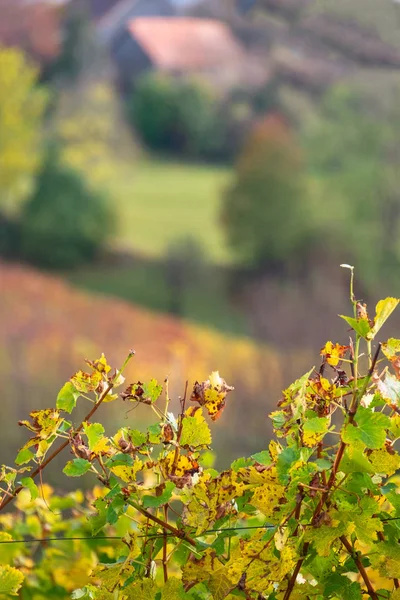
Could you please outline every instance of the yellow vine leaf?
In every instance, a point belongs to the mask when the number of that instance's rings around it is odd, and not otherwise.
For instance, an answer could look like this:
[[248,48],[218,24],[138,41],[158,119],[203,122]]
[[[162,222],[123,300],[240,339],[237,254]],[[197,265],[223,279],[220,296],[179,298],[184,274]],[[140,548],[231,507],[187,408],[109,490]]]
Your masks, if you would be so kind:
[[175,456],[175,451],[170,451],[165,457],[160,460],[160,465],[162,469],[166,476],[173,475],[177,477],[182,477],[186,474],[191,474],[195,471],[199,471],[199,466],[197,462],[191,457],[187,455],[180,454],[174,468]]
[[110,469],[112,473],[121,479],[126,483],[135,482],[137,473],[143,468],[143,462],[137,457],[135,457],[134,465],[128,466],[130,465],[125,465],[111,466]]
[[212,441],[210,428],[206,422],[201,408],[190,407],[186,412],[183,420],[180,444],[183,447],[188,447],[197,448],[203,446],[208,446]]
[[349,348],[349,346],[343,346],[338,343],[334,344],[329,340],[325,345],[320,351],[320,355],[326,357],[326,361],[329,365],[333,366],[337,366]]
[[4,594],[8,595],[17,596],[20,589],[25,578],[21,572],[15,568],[8,565],[0,565],[0,594]]
[[251,500],[251,504],[254,506],[265,516],[270,519],[274,516],[275,510],[279,505],[281,500],[285,497],[285,487],[278,483],[265,483],[258,487],[257,487]]
[[393,475],[400,467],[400,457],[398,453],[393,450],[390,454],[386,449],[382,449],[378,450],[373,450],[369,456],[369,460],[375,473],[384,474],[388,476]]
[[303,428],[303,441],[306,446],[311,447],[317,445],[321,441],[328,430],[330,422],[329,418],[325,417],[317,417],[305,421]]

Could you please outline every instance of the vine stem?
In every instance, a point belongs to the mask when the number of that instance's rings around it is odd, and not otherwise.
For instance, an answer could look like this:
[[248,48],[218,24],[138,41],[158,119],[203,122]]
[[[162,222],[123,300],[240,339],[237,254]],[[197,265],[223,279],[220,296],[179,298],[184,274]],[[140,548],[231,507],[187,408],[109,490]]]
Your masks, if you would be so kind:
[[[328,499],[335,482],[336,476],[347,444],[342,440],[338,449],[329,479],[326,488],[322,494],[320,499],[315,509],[311,522],[312,527],[316,525],[318,518],[322,511],[324,505]],[[355,418],[360,400],[364,395],[368,386],[376,365],[381,347],[379,343],[362,388],[359,394],[355,385],[355,390],[349,411],[349,415],[348,424],[352,424]],[[302,553],[303,555],[298,561],[288,584],[283,600],[289,600],[302,565],[307,555],[311,543],[305,542]],[[356,343],[356,352],[354,358],[354,365],[356,367],[358,358],[358,346]],[[376,593],[372,590],[375,595],[370,597],[378,600]],[[356,368],[355,369],[355,381],[356,379]],[[362,570],[364,568],[361,563]]]
[[184,395],[181,401],[181,413],[179,417],[179,421],[177,435],[177,444],[175,450],[174,458],[171,470],[171,474],[174,475],[177,467],[180,454],[180,447],[179,445],[182,434],[183,422],[185,410],[186,402],[188,387],[188,381],[186,381],[185,386]]
[[[75,431],[78,432],[82,430],[85,422],[88,422],[98,409],[108,394],[114,386],[115,382],[122,373],[130,360],[134,355],[134,351],[131,351],[125,361],[121,369],[110,382],[109,381],[106,387],[101,394],[99,398],[90,411],[83,420]],[[69,446],[69,439],[64,442],[29,475],[33,479],[39,475],[65,448]],[[19,486],[14,491],[12,495],[3,499],[0,505],[0,512],[24,489],[24,486]]]
[[174,534],[177,537],[186,541],[192,545],[196,546],[195,540],[177,528],[167,522],[160,519],[145,509],[135,502],[127,498],[126,501],[129,504],[144,516],[161,526],[162,528],[167,530]]
[[353,549],[350,543],[344,535],[339,538],[345,547],[354,560],[356,564],[360,574],[363,579],[366,586],[369,594],[372,600],[378,600],[378,596],[373,587],[366,572],[364,567],[357,553]]
[[[162,561],[163,567],[164,583],[167,583],[168,579],[167,553],[167,531],[164,527],[163,538],[163,556]],[[167,523],[168,521],[168,506],[164,506],[164,519]]]

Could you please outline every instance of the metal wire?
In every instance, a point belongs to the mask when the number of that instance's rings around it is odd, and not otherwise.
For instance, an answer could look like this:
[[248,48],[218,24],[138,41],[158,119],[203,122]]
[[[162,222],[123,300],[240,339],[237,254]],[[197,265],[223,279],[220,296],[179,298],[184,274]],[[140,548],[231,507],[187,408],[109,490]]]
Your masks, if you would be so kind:
[[[0,540],[0,545],[5,544],[15,544],[44,543],[52,541],[88,541],[105,540],[122,541],[124,537],[118,536],[83,536],[81,537],[59,537],[37,538],[18,540]],[[263,529],[268,530],[283,527],[278,525],[264,524],[266,525],[254,526],[243,526],[227,528],[220,528],[207,530],[200,534],[198,537],[215,533],[226,532],[233,532],[243,530]],[[153,539],[166,536],[171,537],[177,537],[174,533],[165,533],[149,535],[140,535],[136,538],[142,538]],[[381,522],[385,523],[389,521],[400,521],[400,517],[389,517],[385,519],[381,519]]]

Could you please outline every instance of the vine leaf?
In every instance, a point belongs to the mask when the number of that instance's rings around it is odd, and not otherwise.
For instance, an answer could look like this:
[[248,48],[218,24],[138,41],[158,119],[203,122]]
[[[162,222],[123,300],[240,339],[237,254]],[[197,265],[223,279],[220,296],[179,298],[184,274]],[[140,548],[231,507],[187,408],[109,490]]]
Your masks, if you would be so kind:
[[381,413],[376,413],[370,410],[360,406],[357,412],[356,419],[357,425],[349,423],[344,428],[342,434],[342,439],[345,443],[350,444],[361,441],[370,449],[379,449],[384,445],[386,438],[386,431],[390,426],[390,419],[385,415]]
[[343,357],[349,349],[349,346],[343,346],[338,343],[334,344],[329,340],[325,345],[320,351],[320,355],[326,357],[326,361],[329,365],[333,366],[337,366]]
[[57,409],[61,410],[70,414],[75,407],[77,400],[80,394],[75,388],[71,382],[67,382],[62,388],[59,393],[57,397],[56,405]]
[[21,587],[24,580],[24,575],[19,571],[15,568],[8,565],[0,565],[0,594],[6,594],[16,596],[18,595],[18,592]]
[[394,406],[398,406],[400,402],[400,381],[395,378],[391,373],[386,373],[384,380],[378,380],[377,385],[378,389],[383,397],[387,403]]
[[333,543],[346,533],[346,525],[338,517],[338,512],[334,512],[325,519],[329,521],[329,525],[324,525],[307,530],[305,534],[305,541],[312,542],[319,556],[326,557],[331,553]]
[[28,462],[30,462],[35,455],[29,450],[29,448],[24,447],[19,451],[15,460],[16,465],[22,465]]
[[115,465],[110,466],[111,472],[121,479],[127,483],[136,481],[136,476],[139,471],[143,468],[143,464],[141,460],[136,456],[133,465],[119,465],[113,466]]
[[108,440],[104,436],[105,430],[103,426],[99,423],[88,424],[84,422],[83,427],[84,432],[87,436],[88,440],[88,444],[90,451],[96,453],[100,451],[105,449],[108,445]]
[[202,409],[191,407],[186,411],[183,421],[180,443],[181,447],[192,447],[197,448],[201,446],[208,446],[212,441],[210,429],[203,415]]
[[383,354],[390,360],[394,358],[396,354],[400,353],[400,339],[390,338],[384,343],[383,342],[381,347]]
[[347,322],[354,331],[363,338],[367,340],[371,330],[371,326],[369,320],[366,318],[355,319],[354,317],[349,317],[342,315],[338,315]]
[[156,379],[152,379],[147,383],[143,383],[139,381],[136,383],[130,384],[126,390],[121,395],[122,399],[151,405],[155,403],[160,396],[163,389],[162,385],[159,385]]
[[144,508],[150,508],[148,507],[157,508],[165,504],[171,499],[172,494],[175,487],[175,484],[171,482],[167,482],[159,485],[154,490],[155,494],[151,495],[147,495],[143,496],[143,504]]
[[347,322],[358,335],[369,341],[373,340],[378,332],[395,309],[400,301],[398,298],[389,297],[379,301],[376,307],[376,314],[372,323],[369,321],[368,316],[363,314],[357,319],[350,317],[339,315],[342,318]]
[[80,370],[72,377],[70,381],[75,389],[79,392],[86,393],[92,392],[96,390],[102,380],[102,373],[95,369],[91,375]]
[[376,306],[376,314],[373,326],[370,332],[367,337],[367,339],[372,340],[398,305],[400,301],[400,299],[389,297],[379,301]]
[[374,553],[370,555],[370,560],[373,567],[378,570],[381,576],[392,578],[398,577],[400,572],[400,547],[398,543],[382,542],[374,545]]
[[[340,465],[340,469],[343,473],[347,474],[356,473],[367,473],[371,474],[375,473],[373,465],[371,463],[363,452],[363,450],[356,447],[356,444],[351,446],[347,446],[342,460]],[[361,448],[365,445],[361,443]]]
[[191,398],[192,401],[197,401],[200,405],[205,407],[212,420],[217,420],[224,409],[226,401],[227,394],[235,388],[227,385],[225,381],[220,376],[218,371],[216,371],[211,373],[209,379],[201,383],[195,381]]
[[193,598],[191,595],[187,594],[184,590],[183,585],[181,580],[175,577],[170,577],[166,583],[160,591],[161,595],[160,600],[189,600]]
[[32,411],[30,415],[32,422],[26,421],[28,420],[19,421],[19,425],[23,425],[36,434],[40,439],[45,440],[49,438],[57,432],[57,430],[63,421],[58,410],[52,409],[46,409],[38,411]]
[[87,472],[91,468],[91,464],[88,460],[81,458],[77,458],[72,461],[69,461],[66,465],[63,470],[64,474],[71,477],[77,477],[81,476]]
[[31,497],[31,501],[35,500],[39,495],[39,490],[33,479],[30,477],[26,477],[21,479],[21,485],[29,490]]
[[316,418],[309,419],[304,423],[303,430],[303,441],[306,446],[312,447],[318,444],[323,438],[328,430],[329,426],[329,422],[328,418],[322,417],[314,417]]
[[389,476],[394,474],[398,470],[400,469],[400,455],[392,449],[390,453],[387,449],[382,449],[380,450],[375,450],[370,454],[369,459],[375,473],[382,474]]
[[336,597],[341,598],[344,600],[362,600],[362,593],[360,584],[356,582],[352,582],[349,578],[338,573],[333,573],[325,580],[324,597]]

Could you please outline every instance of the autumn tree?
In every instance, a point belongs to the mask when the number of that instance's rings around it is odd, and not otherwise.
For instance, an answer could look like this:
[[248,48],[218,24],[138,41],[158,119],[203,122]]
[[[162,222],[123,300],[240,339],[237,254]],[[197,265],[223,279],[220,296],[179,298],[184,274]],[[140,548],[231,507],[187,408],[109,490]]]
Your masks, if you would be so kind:
[[43,88],[38,87],[38,71],[28,63],[21,51],[13,48],[0,48],[0,209],[2,213],[15,214],[21,201],[29,189],[32,178],[40,167],[41,155],[42,121],[46,104],[46,94]]
[[254,129],[247,142],[237,163],[234,181],[226,194],[223,207],[223,221],[226,228],[229,244],[240,261],[248,266],[281,270],[288,262],[297,263],[306,255],[313,240],[313,226],[305,188],[303,159],[295,137],[285,121],[278,115],[271,115]]

